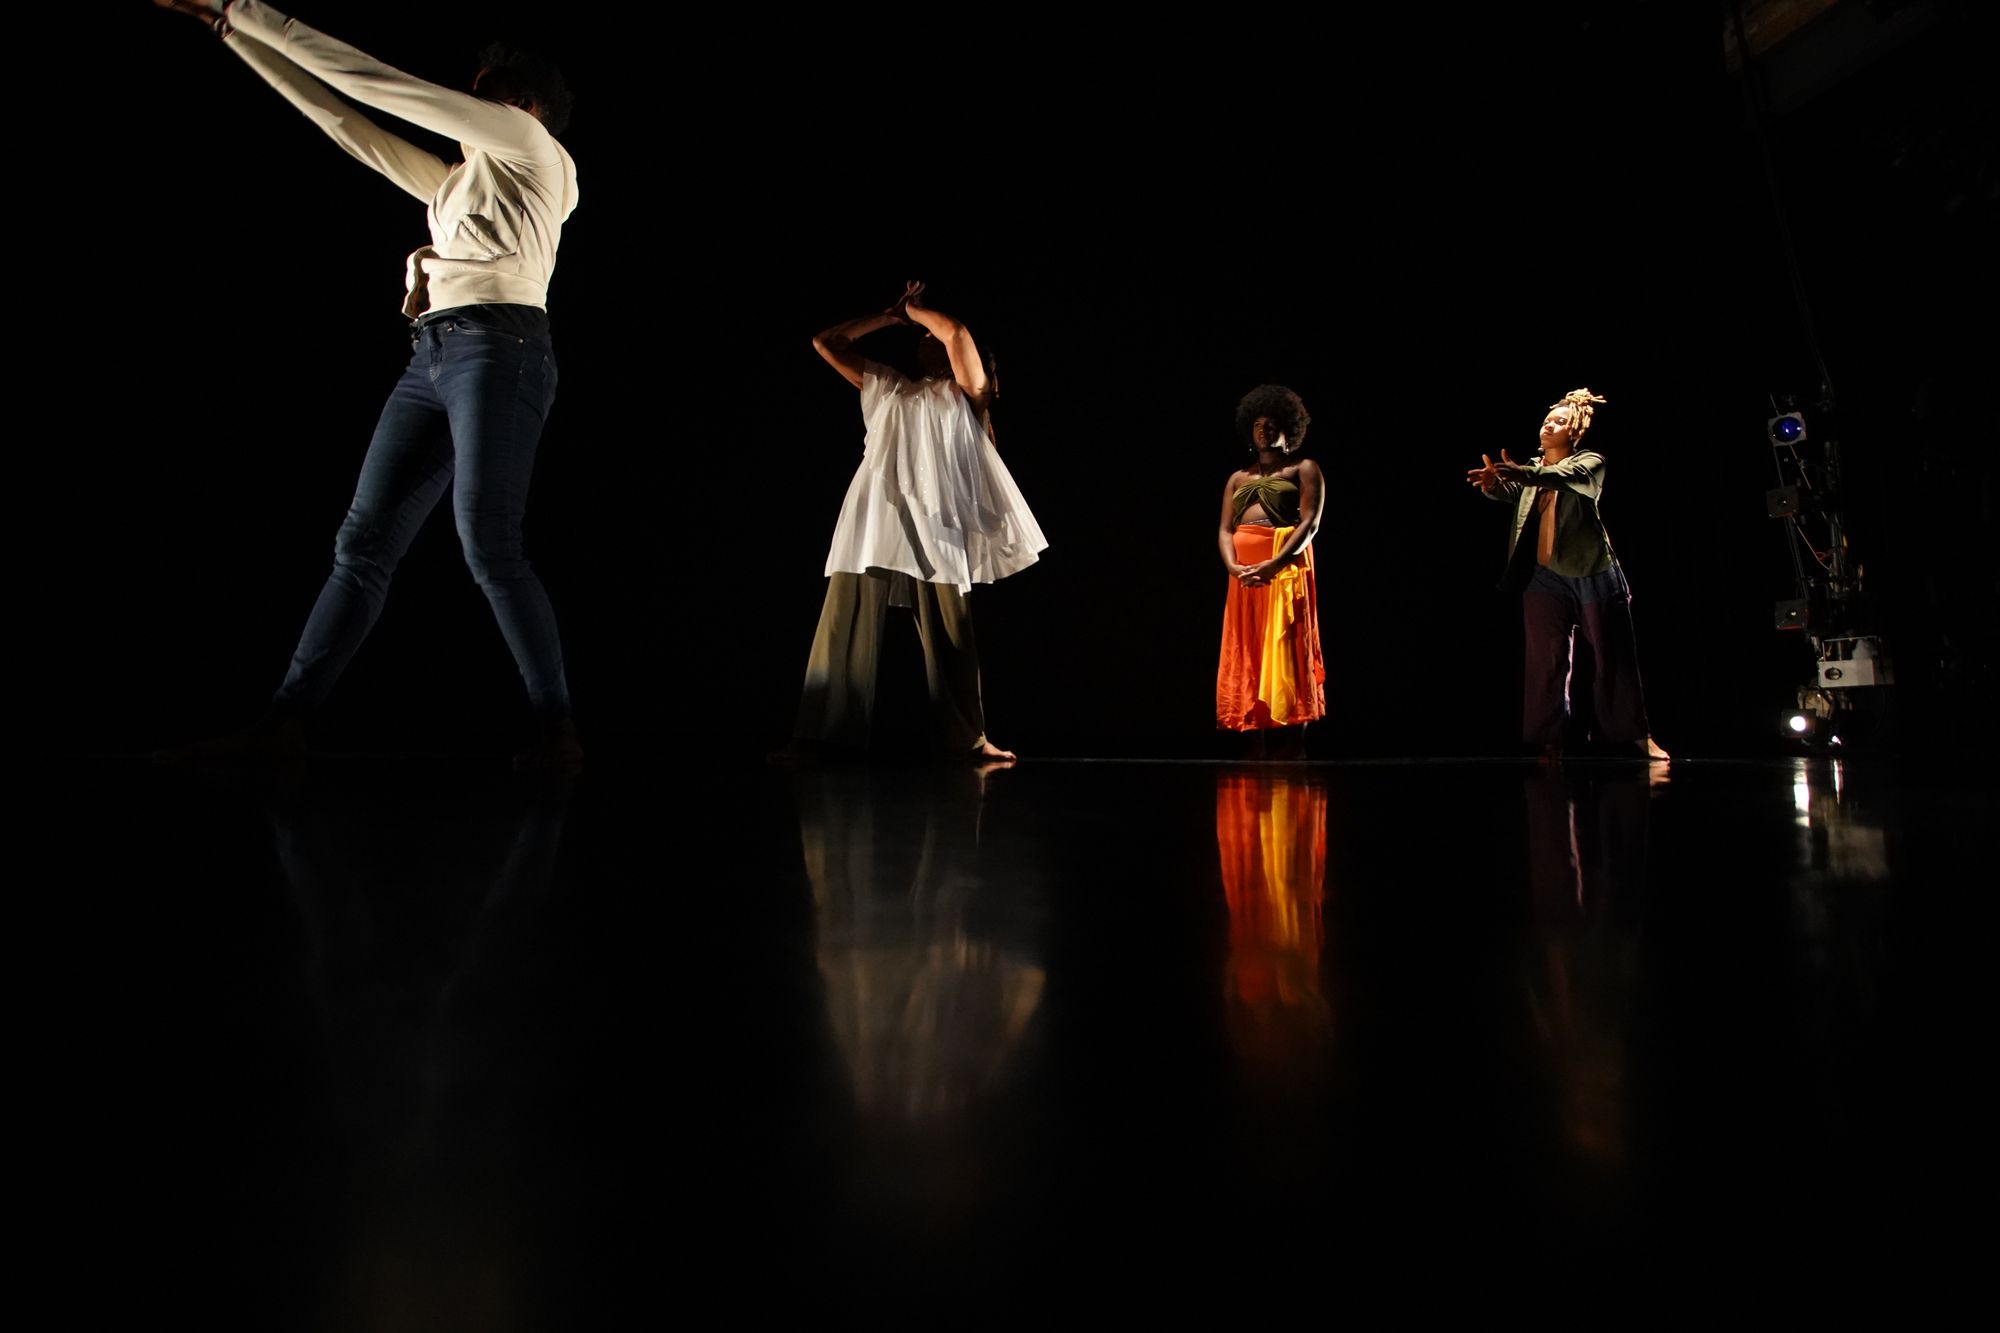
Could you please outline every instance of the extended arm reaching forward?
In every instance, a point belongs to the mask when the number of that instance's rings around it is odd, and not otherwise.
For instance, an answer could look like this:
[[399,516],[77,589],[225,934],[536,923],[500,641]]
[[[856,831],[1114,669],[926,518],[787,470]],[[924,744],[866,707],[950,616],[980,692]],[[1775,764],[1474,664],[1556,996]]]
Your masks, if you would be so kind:
[[197,16],[214,25],[230,49],[347,152],[420,200],[430,202],[451,168],[441,158],[380,127],[344,99],[370,107],[458,141],[462,147],[526,165],[549,166],[559,161],[559,150],[546,128],[528,110],[417,79],[254,0],[236,0],[225,7],[216,0],[155,0],[161,6]]

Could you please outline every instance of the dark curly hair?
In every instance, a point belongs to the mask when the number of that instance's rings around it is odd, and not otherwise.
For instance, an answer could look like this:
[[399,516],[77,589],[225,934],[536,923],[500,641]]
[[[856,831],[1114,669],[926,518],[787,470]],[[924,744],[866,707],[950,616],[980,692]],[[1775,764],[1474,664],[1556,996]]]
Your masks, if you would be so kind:
[[1247,446],[1253,446],[1252,428],[1259,417],[1270,417],[1278,422],[1294,453],[1302,448],[1311,418],[1301,398],[1289,388],[1267,384],[1254,388],[1242,398],[1236,409],[1235,422],[1238,439]]
[[479,95],[513,105],[531,102],[536,106],[541,123],[553,135],[559,135],[568,125],[573,108],[574,99],[560,70],[551,62],[537,55],[494,41],[479,52],[479,68],[486,73],[479,83]]

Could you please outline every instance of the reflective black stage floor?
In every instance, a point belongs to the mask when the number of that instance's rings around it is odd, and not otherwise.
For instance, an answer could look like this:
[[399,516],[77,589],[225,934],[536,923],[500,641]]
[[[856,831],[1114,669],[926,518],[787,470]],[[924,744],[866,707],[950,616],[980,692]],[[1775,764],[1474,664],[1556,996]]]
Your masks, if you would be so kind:
[[1918,940],[1961,922],[1989,876],[1954,869],[1995,819],[1991,797],[1909,768],[1812,761],[1573,765],[1557,773],[1505,760],[1252,767],[1043,761],[999,772],[692,767],[663,775],[595,772],[565,792],[522,787],[487,763],[334,759],[263,777],[82,761],[57,770],[25,832],[28,901],[56,901],[58,919],[16,937],[34,1049],[15,1086],[48,1120],[28,1152],[36,1226],[84,1264],[75,1319],[181,1311],[205,1328],[541,1329],[754,1319],[785,1311],[958,1323],[1204,1308],[1258,1320],[1305,1300],[1321,1312],[1566,1303],[1582,1283],[1614,1277],[1643,1309],[1749,1290],[1849,1297],[1951,1262],[1946,1218],[1964,1142],[1949,989]]

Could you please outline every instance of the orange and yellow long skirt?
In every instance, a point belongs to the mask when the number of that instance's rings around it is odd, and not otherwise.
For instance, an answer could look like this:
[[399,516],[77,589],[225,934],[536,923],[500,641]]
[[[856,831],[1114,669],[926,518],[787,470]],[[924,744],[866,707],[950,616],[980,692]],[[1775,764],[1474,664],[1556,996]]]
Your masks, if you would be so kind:
[[[1216,695],[1217,727],[1228,730],[1249,731],[1298,725],[1325,717],[1324,666],[1317,618],[1317,594],[1312,551],[1309,547],[1302,558],[1289,564],[1265,587],[1247,588],[1231,577],[1224,614]],[[1244,525],[1233,532],[1238,564],[1253,565],[1268,560],[1284,543],[1294,529]]]

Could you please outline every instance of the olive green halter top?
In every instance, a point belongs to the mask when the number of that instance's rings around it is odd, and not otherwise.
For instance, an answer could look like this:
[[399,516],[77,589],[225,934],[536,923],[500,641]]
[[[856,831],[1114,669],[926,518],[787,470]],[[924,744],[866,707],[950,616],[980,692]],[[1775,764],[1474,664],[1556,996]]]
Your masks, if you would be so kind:
[[1297,523],[1298,487],[1293,481],[1277,475],[1256,477],[1238,486],[1233,493],[1232,525],[1239,523],[1244,513],[1252,502],[1262,506],[1266,513],[1277,523]]

